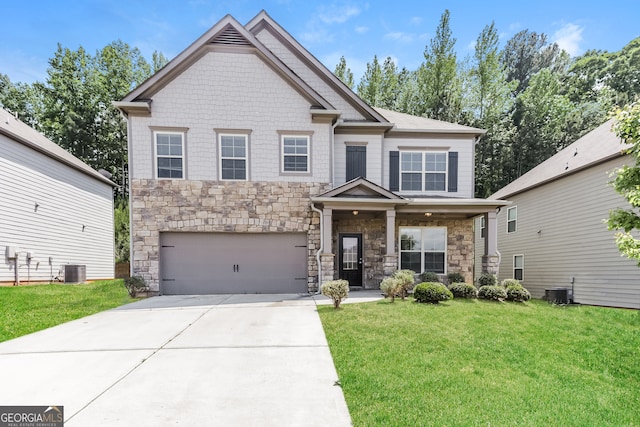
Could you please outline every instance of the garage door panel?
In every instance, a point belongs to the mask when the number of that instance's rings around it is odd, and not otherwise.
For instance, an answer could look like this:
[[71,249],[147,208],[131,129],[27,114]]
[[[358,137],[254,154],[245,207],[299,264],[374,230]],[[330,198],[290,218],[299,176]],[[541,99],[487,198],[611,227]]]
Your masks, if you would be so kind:
[[298,293],[307,291],[307,235],[302,233],[161,233],[161,250],[160,261],[161,293],[166,294],[262,293]]

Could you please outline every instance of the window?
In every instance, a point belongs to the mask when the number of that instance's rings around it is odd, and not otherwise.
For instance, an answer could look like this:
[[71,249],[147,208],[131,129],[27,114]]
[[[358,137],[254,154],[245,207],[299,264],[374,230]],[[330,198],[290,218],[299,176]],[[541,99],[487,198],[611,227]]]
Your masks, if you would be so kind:
[[520,281],[524,280],[524,255],[514,255],[514,261],[513,265],[514,265],[513,275],[514,279],[520,280]]
[[155,132],[156,170],[157,178],[184,179],[183,157],[184,149],[183,143],[185,134],[176,132]]
[[441,274],[446,274],[446,258],[447,236],[446,227],[417,227],[413,228],[400,228],[400,268],[412,270],[418,273],[426,271],[432,271]]
[[517,227],[517,207],[513,206],[515,207],[512,207],[508,208],[507,215],[507,232],[510,233],[515,232]]
[[447,153],[443,152],[414,152],[406,151],[400,153],[400,191],[446,191],[447,162]]
[[481,217],[480,228],[480,236],[481,238],[485,238],[486,232],[485,217],[483,216]]
[[282,136],[282,172],[300,172],[305,173],[309,172],[309,136]]
[[226,180],[247,180],[247,135],[220,135],[220,163],[221,179]]

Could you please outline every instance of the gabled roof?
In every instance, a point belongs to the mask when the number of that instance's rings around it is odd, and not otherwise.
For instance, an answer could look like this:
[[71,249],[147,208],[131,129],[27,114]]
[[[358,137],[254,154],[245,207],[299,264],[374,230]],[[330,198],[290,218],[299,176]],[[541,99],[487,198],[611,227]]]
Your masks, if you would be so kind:
[[115,184],[97,171],[59,146],[31,127],[16,118],[10,113],[0,107],[0,133],[15,141],[44,154],[56,160],[82,172],[104,183],[115,186]]
[[407,114],[384,109],[375,107],[375,110],[383,116],[390,122],[396,125],[389,131],[425,133],[440,133],[463,134],[470,134],[478,136],[487,132],[481,129],[452,123]]
[[380,122],[387,122],[386,118],[359,97],[314,56],[272,18],[268,14],[264,9],[258,14],[244,27],[255,34],[265,27],[271,30],[274,35],[291,46],[294,52],[327,83],[335,90],[342,94],[343,98],[359,111],[373,120]]
[[362,177],[358,177],[329,191],[312,198],[312,199],[345,198],[357,198],[380,199],[395,200],[399,201],[404,200],[404,198]]
[[626,147],[612,131],[613,119],[601,125],[517,179],[490,196],[489,199],[504,199],[525,191],[612,159],[623,155],[623,151]]
[[223,48],[254,48],[256,53],[278,73],[292,84],[313,106],[330,110],[334,109],[332,105],[292,71],[257,39],[253,34],[248,31],[231,16],[228,14],[160,70],[128,94],[119,102],[113,104],[125,111],[133,111],[132,102],[148,103],[151,97],[201,57],[211,48],[215,46]]

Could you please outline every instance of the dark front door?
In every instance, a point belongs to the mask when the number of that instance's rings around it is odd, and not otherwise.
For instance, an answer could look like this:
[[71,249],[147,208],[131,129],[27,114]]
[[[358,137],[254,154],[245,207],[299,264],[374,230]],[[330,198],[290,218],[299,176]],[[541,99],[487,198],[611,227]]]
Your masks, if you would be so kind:
[[349,281],[349,286],[362,286],[363,269],[362,256],[362,234],[339,234],[339,278]]
[[346,146],[346,180],[349,181],[359,177],[366,178],[366,146]]

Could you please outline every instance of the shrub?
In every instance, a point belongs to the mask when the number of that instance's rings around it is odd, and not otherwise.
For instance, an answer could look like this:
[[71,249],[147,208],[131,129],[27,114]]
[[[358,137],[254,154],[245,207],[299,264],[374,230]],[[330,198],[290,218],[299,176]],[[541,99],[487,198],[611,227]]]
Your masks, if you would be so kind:
[[506,279],[501,282],[501,286],[505,288],[507,288],[511,286],[522,286],[520,282],[516,279]]
[[483,273],[478,277],[477,281],[478,285],[480,288],[484,286],[496,286],[497,284],[497,279],[495,275],[493,274],[487,273]]
[[332,299],[334,308],[338,309],[342,301],[348,297],[349,289],[349,284],[347,280],[333,280],[324,283],[321,287],[321,291],[322,295],[326,296]]
[[414,271],[410,270],[398,270],[393,273],[392,277],[399,282],[400,289],[399,293],[403,300],[404,300],[408,293],[413,287],[415,282],[415,275]]
[[131,276],[133,277],[128,277],[124,279],[124,285],[127,290],[130,297],[135,298],[139,292],[143,291],[143,290],[147,289],[147,285],[145,279],[140,276]]
[[520,285],[511,285],[506,288],[506,292],[507,296],[506,299],[511,301],[518,302],[523,302],[527,301],[532,297],[527,289]]
[[420,275],[420,280],[421,278],[422,282],[431,283],[440,282],[440,280],[436,272],[426,271]]
[[441,301],[445,301],[453,298],[453,295],[447,287],[441,283],[436,282],[419,283],[414,289],[414,297],[417,302],[437,304]]
[[478,290],[474,285],[465,283],[454,283],[449,286],[449,289],[452,293],[455,298],[477,298],[478,294]]
[[380,288],[385,296],[389,298],[393,304],[396,295],[400,294],[402,291],[402,286],[401,282],[397,279],[393,277],[388,277],[383,279],[380,285]]
[[478,293],[478,298],[482,299],[499,301],[503,301],[507,296],[506,289],[500,286],[494,285],[492,286],[483,286],[479,288]]
[[465,278],[463,274],[459,272],[450,272],[452,273],[448,273],[447,278],[449,286],[450,285],[456,283],[463,283],[465,282]]

